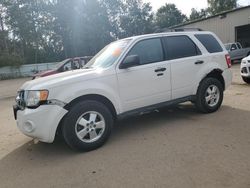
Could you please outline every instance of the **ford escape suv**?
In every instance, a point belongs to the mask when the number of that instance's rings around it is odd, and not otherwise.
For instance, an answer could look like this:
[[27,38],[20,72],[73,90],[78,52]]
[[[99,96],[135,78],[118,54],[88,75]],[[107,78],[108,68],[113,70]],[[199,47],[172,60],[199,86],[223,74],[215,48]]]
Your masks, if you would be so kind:
[[83,151],[93,150],[103,145],[110,135],[115,120],[132,115],[138,115],[165,106],[190,101],[194,103],[199,111],[206,113],[216,112],[222,104],[224,90],[231,84],[232,76],[230,69],[231,63],[230,56],[219,39],[211,32],[198,32],[185,32],[165,33],[137,36],[116,41],[110,44],[103,49],[82,69],[67,72],[26,82],[19,90],[14,108],[14,113],[18,128],[26,135],[37,139],[41,141],[50,143],[54,140],[56,133],[61,133],[66,142],[71,148]]

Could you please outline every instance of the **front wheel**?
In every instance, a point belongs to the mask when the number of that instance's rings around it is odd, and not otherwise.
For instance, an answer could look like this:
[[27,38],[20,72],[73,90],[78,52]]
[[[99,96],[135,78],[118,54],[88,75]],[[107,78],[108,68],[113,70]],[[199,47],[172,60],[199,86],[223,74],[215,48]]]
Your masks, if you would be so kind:
[[197,92],[195,104],[198,110],[204,113],[211,113],[217,111],[220,107],[222,103],[223,99],[223,87],[220,81],[214,78],[205,78],[200,84],[200,85]]
[[107,107],[103,104],[99,102],[90,100],[86,100],[75,105],[69,112],[66,116],[63,122],[62,132],[64,138],[66,142],[71,148],[82,151],[88,151],[96,149],[104,144],[110,136],[113,124],[113,117],[111,113]]
[[242,77],[243,81],[248,84],[250,84],[250,78],[248,77]]

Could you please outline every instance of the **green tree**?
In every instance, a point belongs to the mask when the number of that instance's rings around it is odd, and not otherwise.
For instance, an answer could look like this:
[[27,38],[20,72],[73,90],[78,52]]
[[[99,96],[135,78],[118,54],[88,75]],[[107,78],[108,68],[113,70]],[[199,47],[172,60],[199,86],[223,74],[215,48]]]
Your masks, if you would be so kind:
[[144,3],[143,4],[141,0],[126,0],[125,4],[124,5],[123,13],[120,17],[119,27],[121,28],[119,35],[121,38],[135,35],[139,35],[148,33],[152,32],[152,24],[151,24],[153,19],[152,8],[149,3]]
[[[22,62],[29,63],[37,63],[61,60],[68,57],[90,55],[94,55],[107,44],[115,39],[152,32],[153,26],[152,27],[153,14],[150,4],[144,3],[140,0],[0,0],[0,56],[1,66],[11,61],[18,64]],[[16,58],[9,58],[8,56]]]
[[161,28],[168,28],[168,27],[176,25],[181,23],[187,20],[187,17],[183,14],[182,14],[180,10],[178,10],[175,4],[168,4],[166,3],[165,5],[159,8],[156,14],[156,19],[155,17],[156,22],[156,25]]
[[153,31],[152,23],[153,19],[152,6],[148,3],[143,3],[142,0],[101,0],[101,3],[106,7],[109,18],[112,28],[112,34],[117,38],[122,38],[130,36],[144,34],[149,33]]
[[5,23],[9,29],[12,34],[12,39],[21,44],[20,46],[20,55],[24,58],[26,62],[31,63],[36,63],[40,62],[39,57],[39,51],[42,50],[42,45],[46,42],[48,42],[46,32],[43,28],[47,25],[48,19],[49,21],[47,12],[43,9],[45,4],[43,3],[46,1],[34,0],[11,0],[13,1],[4,0],[4,5],[7,9],[6,14],[7,14],[6,18],[7,18]]
[[214,15],[219,13],[225,11],[233,9],[237,7],[237,0],[209,0],[207,1],[208,3],[208,10],[212,16],[213,15]]
[[53,37],[60,41],[65,58],[69,57],[87,55],[94,55],[98,51],[105,45],[113,39],[110,35],[111,31],[111,27],[106,9],[96,0],[75,0],[71,1],[65,0],[59,1],[54,1],[51,6],[52,12],[54,18],[52,31],[53,30],[55,35]]
[[[84,9],[83,7],[83,12],[84,14],[82,18],[82,32],[78,34],[83,36],[82,40],[83,38],[82,48],[83,46],[85,50],[84,50],[87,54],[85,55],[94,55],[102,48],[109,43],[115,39],[111,36],[112,31],[112,27],[110,22],[106,8],[98,1],[96,0],[86,0],[86,3]],[[81,37],[79,36],[74,40],[77,40]]]
[[3,1],[1,0],[0,3],[0,67],[5,66],[17,66],[23,63],[23,59],[15,53],[15,48],[13,48],[13,41],[10,40],[8,36],[9,36],[9,32],[8,29],[5,24],[5,21],[7,17],[6,12],[7,14],[7,10],[3,3]]
[[120,29],[120,17],[123,13],[124,7],[124,1],[122,0],[99,0],[99,3],[100,1],[102,7],[107,11],[108,18],[110,23],[111,35],[112,36],[116,38],[119,38]]
[[191,11],[191,15],[190,13],[189,19],[190,21],[199,19],[204,18],[206,18],[208,16],[208,12],[207,9],[202,9],[199,11],[195,10],[197,9],[192,8]]
[[0,51],[4,52],[2,51],[8,52],[8,32],[9,31],[5,30],[4,21],[5,10],[6,11],[2,4],[0,4],[0,42],[1,40],[0,45]]

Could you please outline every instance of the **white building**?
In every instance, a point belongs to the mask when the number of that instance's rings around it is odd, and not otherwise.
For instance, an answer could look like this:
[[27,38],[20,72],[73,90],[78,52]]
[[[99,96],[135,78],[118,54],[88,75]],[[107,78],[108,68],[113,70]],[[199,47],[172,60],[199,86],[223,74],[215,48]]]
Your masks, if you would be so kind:
[[199,28],[203,30],[210,31],[214,32],[221,39],[223,43],[229,43],[234,42],[236,41],[241,43],[243,47],[250,47],[250,6],[246,6],[229,11],[223,12],[214,16],[196,20],[191,22],[185,23],[172,27],[172,29],[189,28]]

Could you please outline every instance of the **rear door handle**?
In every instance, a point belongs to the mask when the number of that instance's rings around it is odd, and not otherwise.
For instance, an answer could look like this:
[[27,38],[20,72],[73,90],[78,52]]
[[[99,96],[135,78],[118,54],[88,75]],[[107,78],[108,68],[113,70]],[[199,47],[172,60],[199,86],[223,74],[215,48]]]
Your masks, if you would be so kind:
[[162,72],[166,71],[166,68],[162,67],[164,68],[159,68],[155,69],[155,72]]
[[199,60],[195,62],[196,65],[201,64],[205,63],[203,62],[205,61]]

